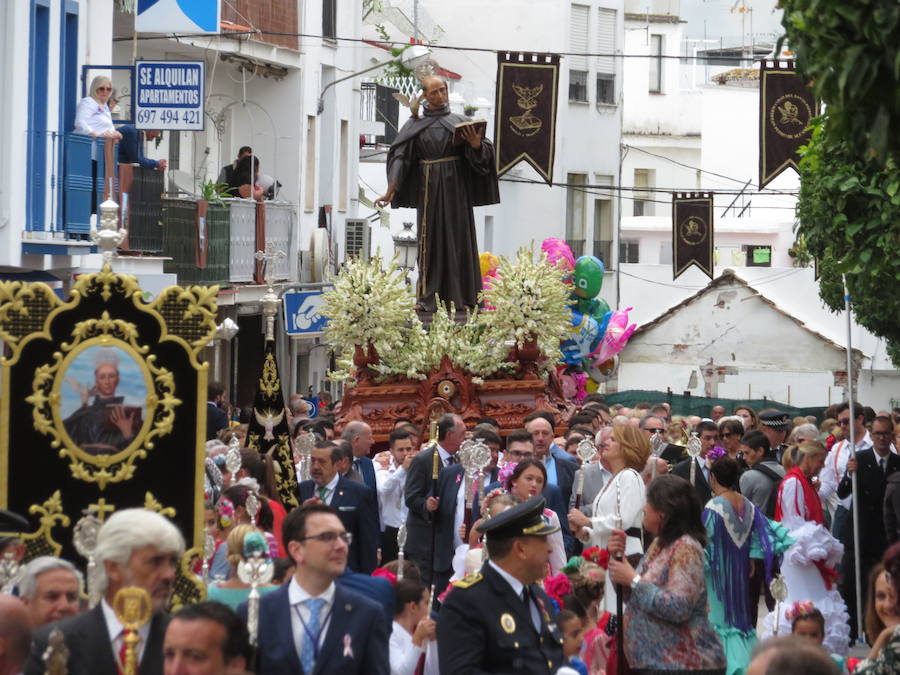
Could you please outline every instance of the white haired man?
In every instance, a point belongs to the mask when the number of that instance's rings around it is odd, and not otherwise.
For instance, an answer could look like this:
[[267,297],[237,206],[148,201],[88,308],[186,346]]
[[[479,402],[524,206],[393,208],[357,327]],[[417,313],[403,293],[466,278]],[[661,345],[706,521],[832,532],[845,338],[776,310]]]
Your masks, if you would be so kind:
[[141,675],[163,675],[163,640],[168,620],[165,611],[172,589],[179,558],[184,552],[184,540],[178,529],[162,515],[145,509],[127,509],[113,513],[99,530],[95,556],[101,571],[99,581],[103,594],[101,602],[91,611],[43,628],[35,633],[32,651],[24,672],[28,675],[44,675],[45,669],[42,659],[50,630],[55,626],[63,632],[69,653],[68,675],[117,675],[122,672],[122,657],[125,633],[112,608],[112,602],[117,592],[124,587],[137,586],[147,591],[152,602],[153,616],[138,632],[140,640],[136,651]]
[[47,624],[74,616],[79,613],[79,597],[83,584],[82,574],[68,561],[50,556],[41,556],[30,561],[26,566],[19,587],[19,594],[28,612],[32,629],[36,630]]

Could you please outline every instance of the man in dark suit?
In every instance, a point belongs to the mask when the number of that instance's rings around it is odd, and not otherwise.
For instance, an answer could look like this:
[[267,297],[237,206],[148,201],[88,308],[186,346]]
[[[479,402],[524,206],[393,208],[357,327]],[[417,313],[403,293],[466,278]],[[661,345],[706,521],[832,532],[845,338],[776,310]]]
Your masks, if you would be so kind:
[[555,611],[538,582],[545,576],[550,554],[547,536],[557,530],[542,519],[544,498],[536,496],[485,521],[478,529],[487,534],[486,544],[490,558],[481,571],[456,582],[445,600],[437,622],[439,662],[441,673],[514,673],[549,675],[563,665],[562,636],[551,614]]
[[168,621],[165,609],[170,597],[179,560],[184,551],[184,540],[177,528],[163,516],[153,511],[135,508],[114,512],[105,522],[99,532],[95,553],[102,575],[100,584],[103,589],[103,599],[95,608],[83,614],[46,626],[35,633],[30,657],[24,671],[28,675],[44,675],[46,667],[42,659],[51,629],[57,628],[62,631],[69,652],[68,675],[116,675],[121,672],[118,663],[126,634],[112,607],[116,592],[127,586],[137,586],[147,591],[150,596],[153,612],[151,619],[138,630],[137,658],[141,675],[161,675],[163,671],[163,641]]
[[[865,588],[870,570],[880,561],[888,545],[884,522],[884,498],[888,477],[900,469],[900,457],[890,451],[893,438],[893,422],[888,416],[877,416],[873,422],[871,430],[872,448],[858,451],[855,458],[848,459],[846,472],[838,485],[837,498],[844,499],[852,494],[852,473],[857,472],[857,502],[859,510],[860,571],[863,588]],[[845,551],[842,564],[842,581],[840,585],[841,594],[847,604],[851,627],[851,637],[855,637],[856,617],[855,572],[856,564],[854,545],[853,522],[852,516],[844,530],[843,542]]]
[[224,398],[225,388],[223,384],[219,382],[213,381],[208,384],[207,417],[207,431],[206,436],[207,440],[212,440],[216,438],[218,433],[221,429],[227,428],[228,424],[227,412],[219,407]]
[[[439,420],[437,426],[438,436],[436,444],[419,452],[410,464],[405,485],[405,502],[408,508],[406,558],[414,562],[419,569],[423,584],[428,588],[432,583],[432,554],[442,555],[440,542],[452,542],[453,533],[441,531],[441,527],[448,522],[446,517],[440,518],[435,514],[441,505],[440,490],[447,490],[449,485],[440,483],[440,477],[447,468],[457,464],[456,454],[465,436],[466,428],[460,415],[445,414]],[[434,484],[435,457],[437,457],[438,485]],[[432,535],[434,527],[438,528],[435,532],[436,550],[432,552]],[[445,517],[450,504],[445,502],[452,500],[444,500]],[[439,562],[435,569],[445,571]],[[446,552],[452,559],[453,551]]]
[[552,416],[544,411],[536,411],[525,417],[525,428],[532,437],[535,458],[543,462],[547,472],[547,484],[557,485],[561,491],[564,505],[569,503],[573,486],[575,473],[579,467],[577,460],[553,443],[553,429]]
[[371,427],[365,422],[356,420],[348,423],[344,429],[341,438],[349,443],[353,453],[353,467],[361,476],[364,483],[372,490],[377,493],[377,486],[373,461],[369,456],[370,451],[373,444],[373,436]]
[[165,673],[198,673],[197,666],[201,664],[203,673],[244,673],[251,661],[251,652],[247,629],[239,616],[230,608],[218,602],[211,601],[187,604],[171,617],[165,634],[164,647]]
[[352,535],[347,563],[353,571],[365,574],[371,573],[377,565],[377,554],[379,538],[378,516],[374,493],[364,485],[347,479],[338,474],[336,466],[342,455],[340,448],[332,441],[318,441],[312,451],[310,473],[313,479],[299,483],[299,498],[302,504],[312,499],[330,506],[337,512],[346,530]]
[[[718,428],[714,422],[704,422],[699,423],[696,428],[701,444],[700,456],[696,459],[695,480],[694,489],[703,506],[713,497],[709,481],[709,469],[706,462],[707,453],[718,443]],[[690,481],[691,465],[692,459],[689,457],[679,462],[672,470],[672,473]]]
[[[289,513],[283,524],[283,540],[297,569],[290,582],[260,599],[258,640],[259,672],[269,675],[324,675],[332,672],[347,675],[386,675],[390,672],[388,652],[388,637],[383,610],[374,602],[336,581],[344,571],[347,563],[351,534],[344,526],[336,510],[322,503],[307,503]],[[247,617],[247,603],[238,608],[242,616]]]

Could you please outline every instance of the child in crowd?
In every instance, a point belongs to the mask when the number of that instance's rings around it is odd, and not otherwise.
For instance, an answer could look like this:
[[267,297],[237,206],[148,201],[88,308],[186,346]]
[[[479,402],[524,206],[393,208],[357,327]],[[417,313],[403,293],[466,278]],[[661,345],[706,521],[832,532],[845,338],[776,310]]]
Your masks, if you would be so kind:
[[563,650],[564,664],[577,671],[581,675],[588,675],[588,670],[586,664],[578,656],[582,646],[582,640],[585,629],[585,619],[569,609],[564,609],[556,616],[557,626],[563,636]]
[[[825,619],[823,613],[811,602],[795,602],[784,615],[791,622],[792,634],[808,639],[819,645],[823,644],[825,633]],[[842,674],[850,673],[858,659],[846,659],[838,655],[830,654]]]

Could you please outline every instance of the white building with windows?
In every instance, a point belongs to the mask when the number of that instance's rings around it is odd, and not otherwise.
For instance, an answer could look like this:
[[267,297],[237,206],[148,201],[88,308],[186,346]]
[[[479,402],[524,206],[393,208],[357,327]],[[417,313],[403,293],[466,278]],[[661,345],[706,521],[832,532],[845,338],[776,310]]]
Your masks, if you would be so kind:
[[[139,255],[120,258],[115,269],[137,275],[145,289],[154,292],[172,283],[220,285],[218,322],[231,317],[242,328],[233,342],[210,347],[211,379],[221,379],[240,404],[250,401],[261,361],[262,319],[259,301],[266,288],[253,254],[271,241],[287,255],[272,265],[280,287],[317,276],[341,254],[346,222],[357,217],[359,91],[350,83],[326,86],[360,67],[359,45],[336,38],[359,38],[363,3],[349,0],[222,0],[220,33],[196,37],[134,33],[134,17],[113,0],[16,0],[1,4],[0,76],[8,91],[22,93],[0,101],[0,142],[6,160],[0,168],[0,278],[45,279],[66,292],[75,274],[99,269],[99,259],[89,239],[90,193],[90,140],[73,133],[75,106],[96,74],[110,75],[119,103],[113,119],[130,120],[133,89],[130,69],[135,59],[194,60],[206,63],[205,130],[165,132],[159,144],[146,143],[145,156],[169,161],[167,172],[146,173],[148,189],[130,193],[129,244]],[[276,198],[259,207],[250,199],[234,199],[209,213],[209,264],[201,270],[194,261],[196,204],[203,183],[216,180],[222,166],[232,161],[241,146],[251,146],[260,161],[260,172],[278,181]],[[279,332],[279,360],[287,393],[322,389],[328,367],[327,352],[316,338],[290,341]]]
[[[758,190],[758,149],[759,115],[758,60],[728,61],[759,53],[763,40],[744,39],[744,44],[729,45],[712,35],[705,43],[684,38],[678,0],[626,0],[625,53],[647,55],[647,59],[625,58],[621,218],[619,238],[619,308],[632,308],[630,320],[654,329],[637,333],[634,346],[621,352],[618,376],[607,385],[615,390],[652,389],[710,395],[711,387],[720,396],[768,398],[798,405],[828,405],[845,395],[837,349],[847,344],[845,318],[826,309],[820,299],[812,268],[794,267],[789,251],[794,243],[797,174],[789,168],[762,191]],[[672,280],[672,192],[709,191],[714,192],[715,283],[694,266]],[[900,377],[886,358],[883,342],[855,324],[852,330],[853,347],[860,350],[859,400],[879,410],[891,406]],[[796,335],[813,335],[827,343],[828,363],[820,368],[804,360]],[[740,298],[719,289],[726,269],[753,288]],[[782,360],[768,358],[758,341],[760,335],[770,335],[772,344],[782,346]],[[748,367],[756,354],[761,363]]]
[[[419,0],[419,16],[438,36],[423,32],[422,38],[433,41],[433,56],[442,68],[460,77],[450,79],[451,107],[460,113],[467,104],[478,108],[474,116],[488,119],[488,137],[493,137],[497,50],[568,54],[561,59],[557,116],[554,186],[547,186],[530,166],[522,163],[501,178],[501,205],[475,209],[479,250],[510,256],[519,248],[552,236],[567,239],[576,255],[596,254],[612,269],[618,208],[615,192],[595,187],[615,185],[619,179],[619,148],[622,119],[623,75],[621,55],[624,43],[624,5],[622,0],[580,0],[576,2],[549,2],[545,0],[495,0],[491,2]],[[384,147],[364,149],[360,170],[360,188],[371,200],[385,190]],[[393,40],[405,41],[411,36],[410,25],[390,9],[411,5],[403,0],[385,0],[386,12],[369,18],[366,36],[378,40],[374,24],[381,24]],[[404,221],[415,221],[414,211],[390,212],[390,230],[372,227],[373,245],[391,251],[390,236],[400,230]],[[615,297],[614,276],[608,272],[602,295],[613,304]],[[383,58],[384,51],[373,48],[369,56]],[[409,116],[400,108],[399,125]],[[453,47],[474,48],[478,51],[458,50]]]

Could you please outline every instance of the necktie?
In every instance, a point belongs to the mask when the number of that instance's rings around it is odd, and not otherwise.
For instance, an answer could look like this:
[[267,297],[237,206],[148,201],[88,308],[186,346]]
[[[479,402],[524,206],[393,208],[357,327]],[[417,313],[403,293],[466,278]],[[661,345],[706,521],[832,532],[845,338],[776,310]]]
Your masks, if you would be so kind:
[[458,457],[455,455],[450,455],[447,460],[446,465],[446,466],[450,466],[456,464],[458,461]]
[[356,470],[361,473],[361,463],[360,459],[356,458],[358,459],[354,459],[353,465]]
[[117,669],[119,675],[124,675],[125,671],[127,652],[127,643],[125,639],[129,632],[129,631],[123,629],[119,635],[121,642],[118,652],[118,658]]
[[539,616],[536,611],[536,607],[533,602],[533,598],[531,590],[529,586],[523,586],[522,596],[521,596],[525,605],[526,611],[532,622],[536,631],[541,632]]
[[879,461],[879,465],[883,474],[886,470],[886,458],[880,458]]
[[304,601],[310,613],[309,618],[304,627],[304,633],[302,646],[300,656],[301,664],[306,675],[312,674],[315,663],[317,653],[320,630],[320,616],[321,610],[325,603],[324,599],[318,598],[312,598]]
[[326,499],[328,492],[328,488],[325,486],[323,486],[318,488],[318,493],[320,500],[324,503],[326,503]]

